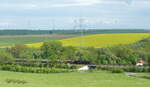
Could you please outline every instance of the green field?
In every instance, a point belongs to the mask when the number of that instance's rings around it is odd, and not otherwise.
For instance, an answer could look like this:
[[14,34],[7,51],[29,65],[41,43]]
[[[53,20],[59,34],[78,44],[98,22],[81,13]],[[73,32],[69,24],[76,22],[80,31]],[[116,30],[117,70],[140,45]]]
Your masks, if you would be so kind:
[[73,37],[76,35],[11,35],[13,36],[7,35],[3,35],[5,36],[0,36],[0,46],[10,46],[16,44],[25,44],[34,43],[46,41],[51,40],[60,40],[66,38]]
[[32,43],[44,41],[51,40],[51,38],[41,38],[27,37],[18,37],[14,38],[0,38],[0,46],[8,46],[16,44],[23,44]]
[[[148,79],[132,77],[127,76],[124,74],[114,74],[106,72],[102,72],[84,73],[79,73],[75,72],[73,73],[69,73],[51,74],[38,74],[22,73],[14,72],[0,71],[0,87],[149,87],[150,85],[150,80]],[[6,83],[6,79],[14,79],[23,80],[27,82],[26,84],[8,83]],[[150,76],[150,74],[146,74],[144,75]]]

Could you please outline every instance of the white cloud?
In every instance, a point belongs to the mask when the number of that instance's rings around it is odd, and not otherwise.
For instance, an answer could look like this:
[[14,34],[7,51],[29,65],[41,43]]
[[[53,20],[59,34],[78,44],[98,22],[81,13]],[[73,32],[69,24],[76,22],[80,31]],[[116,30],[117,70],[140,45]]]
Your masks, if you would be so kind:
[[30,9],[43,8],[47,8],[62,7],[68,7],[83,6],[89,6],[97,4],[105,4],[103,5],[108,4],[116,4],[114,5],[121,4],[125,4],[130,5],[135,2],[141,3],[142,2],[146,2],[146,3],[150,2],[149,0],[65,0],[64,2],[60,1],[58,1],[54,3],[52,3],[54,2],[50,0],[49,2],[48,0],[44,2],[39,1],[35,2],[32,2],[32,3],[28,1],[24,2],[14,3],[9,2],[11,3],[6,2],[6,3],[4,2],[0,3],[0,8],[17,8],[15,9],[20,8]]
[[86,4],[91,5],[100,3],[105,0],[75,0],[76,3],[84,4],[82,3]]
[[23,9],[21,8],[26,9],[34,9],[45,8],[49,8],[64,7],[71,7],[84,6],[88,6],[98,4],[120,4],[120,1],[116,0],[68,0],[64,3],[51,3],[50,1],[46,3],[47,2],[43,2],[31,3],[26,3],[28,2],[24,3],[0,3],[0,7],[1,9],[3,8],[7,8],[10,9],[8,8],[13,9]]
[[0,26],[6,26],[13,25],[17,25],[11,22],[0,22]]
[[1,10],[3,7],[3,9],[7,8],[10,9],[14,8],[12,9],[23,8],[29,9],[32,8],[36,8],[38,6],[35,4],[25,4],[19,3],[21,4],[15,4],[5,3],[1,3],[0,6]]

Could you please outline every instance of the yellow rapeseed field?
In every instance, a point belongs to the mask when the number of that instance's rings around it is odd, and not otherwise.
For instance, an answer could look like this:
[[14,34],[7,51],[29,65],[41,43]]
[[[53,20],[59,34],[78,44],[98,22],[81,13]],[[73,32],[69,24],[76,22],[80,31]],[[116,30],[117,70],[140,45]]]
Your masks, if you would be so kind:
[[97,48],[108,47],[121,44],[130,44],[138,41],[145,38],[150,37],[150,33],[127,33],[123,34],[100,34],[90,35],[79,37],[72,38],[61,40],[60,40],[63,44],[65,46],[74,46],[89,47],[95,47]]
[[[95,47],[97,48],[108,47],[121,44],[130,44],[138,41],[145,38],[150,37],[150,33],[121,33],[123,34],[119,33],[117,34],[98,34],[90,35],[82,36],[71,38],[60,40],[58,41],[62,42],[63,46],[68,46],[83,47]],[[39,47],[44,43],[42,42],[38,42],[40,43],[27,44],[27,46],[32,47]],[[2,47],[0,48],[5,48],[6,46]]]

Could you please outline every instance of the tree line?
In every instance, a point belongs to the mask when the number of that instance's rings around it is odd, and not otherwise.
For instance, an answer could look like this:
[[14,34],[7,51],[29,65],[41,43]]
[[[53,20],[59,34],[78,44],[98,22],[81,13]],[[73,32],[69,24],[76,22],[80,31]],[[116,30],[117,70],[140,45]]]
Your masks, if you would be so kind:
[[[66,30],[41,30],[43,29],[39,30],[29,30],[25,29],[19,30],[11,29],[13,30],[7,30],[3,29],[5,30],[0,30],[0,35],[36,35],[51,34],[71,34],[80,35],[82,31],[80,30],[72,30],[74,29]],[[150,33],[150,30],[145,30],[143,29],[139,30],[141,29],[136,30],[135,28],[135,30],[127,29],[123,29],[119,30],[121,29],[115,29],[117,30],[113,29],[108,30],[110,29],[100,29],[102,30],[98,29],[87,29],[83,31],[85,35],[86,34],[93,34],[108,33]]]
[[49,60],[51,65],[55,65],[55,63],[63,63],[66,61],[89,61],[93,64],[112,64],[131,65],[135,65],[137,61],[142,60],[146,61],[145,62],[145,65],[150,65],[150,38],[146,38],[133,44],[127,45],[120,45],[112,47],[104,48],[96,48],[92,47],[82,48],[70,47],[72,46],[64,47],[61,43],[61,42],[56,41],[52,41],[44,42],[44,44],[39,48],[32,48],[22,44],[18,44],[10,48],[2,49],[0,49],[0,63],[10,63],[15,61],[19,59],[22,60]]

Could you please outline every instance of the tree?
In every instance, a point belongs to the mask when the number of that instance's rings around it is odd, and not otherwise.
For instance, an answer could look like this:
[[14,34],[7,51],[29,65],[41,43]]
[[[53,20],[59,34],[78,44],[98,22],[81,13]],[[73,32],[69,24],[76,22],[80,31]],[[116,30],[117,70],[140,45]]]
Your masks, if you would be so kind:
[[34,55],[33,54],[35,53],[34,48],[27,48],[26,52],[25,50],[21,52],[20,52],[19,56],[21,57],[19,58],[26,59],[34,59]]
[[[113,47],[112,50],[113,53],[124,62],[124,64],[135,64],[137,61],[137,57],[138,59],[137,55],[134,50],[125,45],[121,45],[119,46]],[[125,62],[125,61],[126,61],[127,62]],[[121,63],[122,63],[122,62],[121,61]]]
[[118,64],[116,63],[120,60],[119,59],[109,48],[100,48],[102,49],[98,49],[97,52],[97,60],[96,58],[97,62],[97,63],[102,64]]
[[61,54],[61,53],[63,49],[63,48],[61,43],[57,41],[47,41],[49,42],[44,42],[42,46],[41,47],[41,52],[42,50],[41,56],[43,59],[47,59],[51,61],[52,62],[60,60],[61,56],[60,58]]
[[77,60],[76,53],[76,49],[74,47],[68,46],[70,47],[63,47],[63,50],[61,56],[61,60],[73,60],[71,61],[76,60]]
[[0,50],[0,62],[3,63],[8,63],[14,61],[14,59],[12,55],[8,52],[3,50]]
[[8,51],[16,58],[22,58],[24,56],[21,56],[25,54],[26,55],[29,55],[24,53],[30,52],[29,51],[29,49],[26,45],[22,44],[16,44],[16,45],[10,48],[8,48]]
[[41,56],[42,52],[40,48],[33,48],[32,52],[33,50],[33,58],[36,59],[42,59]]
[[91,47],[86,48],[78,49],[76,52],[76,59],[80,61],[88,61],[92,63],[95,63],[97,55],[96,52],[95,48]]

